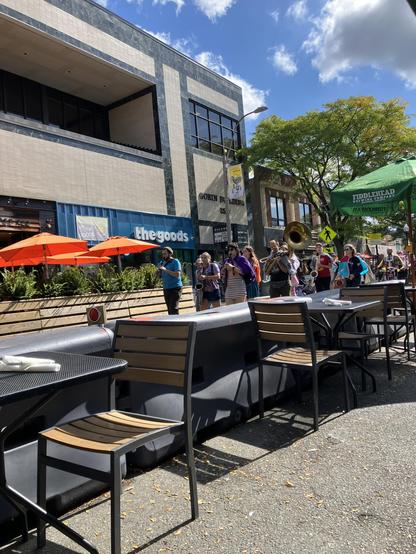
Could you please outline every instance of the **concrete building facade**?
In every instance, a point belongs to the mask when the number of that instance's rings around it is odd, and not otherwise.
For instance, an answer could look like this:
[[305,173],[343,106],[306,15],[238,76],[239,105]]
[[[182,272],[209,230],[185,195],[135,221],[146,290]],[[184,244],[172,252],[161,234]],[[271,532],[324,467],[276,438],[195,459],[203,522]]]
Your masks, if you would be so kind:
[[[182,258],[191,261],[197,248],[215,250],[214,227],[225,222],[222,176],[222,155],[224,147],[233,152],[245,142],[244,129],[236,124],[243,114],[242,89],[90,0],[0,0],[0,244],[4,245],[37,231],[70,232],[93,242],[107,233],[136,236],[144,231],[182,240],[170,240],[169,244],[181,252]],[[244,201],[230,205],[231,222],[247,230],[247,209]]]

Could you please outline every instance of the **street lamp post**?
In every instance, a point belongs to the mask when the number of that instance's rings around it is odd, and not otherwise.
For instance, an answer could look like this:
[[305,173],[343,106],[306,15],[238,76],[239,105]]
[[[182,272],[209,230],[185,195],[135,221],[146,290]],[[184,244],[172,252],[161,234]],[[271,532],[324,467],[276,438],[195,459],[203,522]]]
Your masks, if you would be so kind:
[[[232,240],[231,222],[230,213],[228,193],[228,173],[230,149],[223,148],[223,177],[224,195],[225,209],[226,223],[227,241],[229,244]],[[268,108],[265,106],[261,106],[256,108],[256,109],[245,114],[237,121],[236,128],[238,131],[242,120],[248,116],[248,115],[260,113],[266,111]]]

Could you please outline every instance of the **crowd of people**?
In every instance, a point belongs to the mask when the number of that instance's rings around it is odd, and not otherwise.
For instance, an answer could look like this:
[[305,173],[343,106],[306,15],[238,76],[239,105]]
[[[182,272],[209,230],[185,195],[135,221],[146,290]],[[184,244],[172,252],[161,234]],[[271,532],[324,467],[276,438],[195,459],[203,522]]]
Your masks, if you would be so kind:
[[[391,249],[387,249],[387,254],[381,256],[375,261],[357,252],[353,244],[345,244],[343,256],[337,257],[326,253],[322,243],[316,243],[313,255],[307,258],[300,259],[294,250],[289,247],[287,243],[271,240],[269,244],[269,255],[259,260],[252,246],[246,245],[241,251],[237,243],[230,243],[227,248],[227,254],[222,263],[213,261],[209,252],[202,253],[195,262],[195,276],[196,304],[198,310],[219,307],[222,301],[227,305],[236,304],[261,295],[267,286],[270,297],[296,295],[301,296],[336,288],[356,286],[363,282],[367,282],[397,278],[406,278],[407,272],[406,263]],[[166,247],[162,249],[162,259],[158,267],[162,278],[166,304],[170,315],[178,314],[182,288],[180,260],[174,259],[172,248]]]
[[302,259],[286,243],[273,240],[269,243],[270,254],[262,260],[258,258],[252,246],[246,245],[241,251],[237,243],[228,244],[227,255],[222,263],[212,261],[209,253],[205,252],[195,262],[195,276],[198,306],[202,310],[220,306],[221,300],[227,305],[239,303],[262,294],[267,285],[270,297],[297,295],[301,296],[336,288],[357,286],[361,283],[396,278],[405,278],[405,265],[402,259],[390,249],[375,260],[366,255],[359,254],[353,244],[345,244],[343,256],[337,257],[324,252],[323,243],[316,243],[313,255]]

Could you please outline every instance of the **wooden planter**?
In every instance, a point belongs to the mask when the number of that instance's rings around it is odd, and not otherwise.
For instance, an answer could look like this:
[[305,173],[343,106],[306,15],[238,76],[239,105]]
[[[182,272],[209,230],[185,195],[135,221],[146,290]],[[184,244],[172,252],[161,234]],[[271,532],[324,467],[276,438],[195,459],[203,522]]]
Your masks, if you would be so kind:
[[[0,303],[0,336],[5,336],[56,328],[87,324],[86,309],[98,305],[105,305],[107,312],[107,319],[112,320],[143,315],[167,314],[162,289],[144,289],[130,292],[94,294],[66,297],[47,298],[28,300],[4,301]],[[180,304],[180,313],[187,313],[195,311],[192,288],[188,286],[183,288],[183,292]]]

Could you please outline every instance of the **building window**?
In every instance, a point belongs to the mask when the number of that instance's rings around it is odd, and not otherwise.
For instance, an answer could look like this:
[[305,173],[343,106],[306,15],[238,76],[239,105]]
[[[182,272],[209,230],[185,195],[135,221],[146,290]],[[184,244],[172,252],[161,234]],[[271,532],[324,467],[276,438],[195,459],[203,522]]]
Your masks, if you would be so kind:
[[189,102],[192,146],[219,155],[223,155],[224,148],[230,151],[229,155],[230,159],[235,159],[237,150],[241,147],[241,140],[237,121],[190,100]]
[[268,221],[270,227],[285,227],[286,223],[285,207],[285,203],[284,199],[276,195],[276,191],[267,190],[268,202],[268,215],[269,223]]
[[0,110],[66,130],[104,140],[109,140],[108,121],[108,113],[105,107],[62,92],[33,81],[8,72],[0,70]]
[[299,202],[299,213],[300,221],[306,225],[310,227],[312,227],[312,213],[311,206],[309,203],[303,202]]

